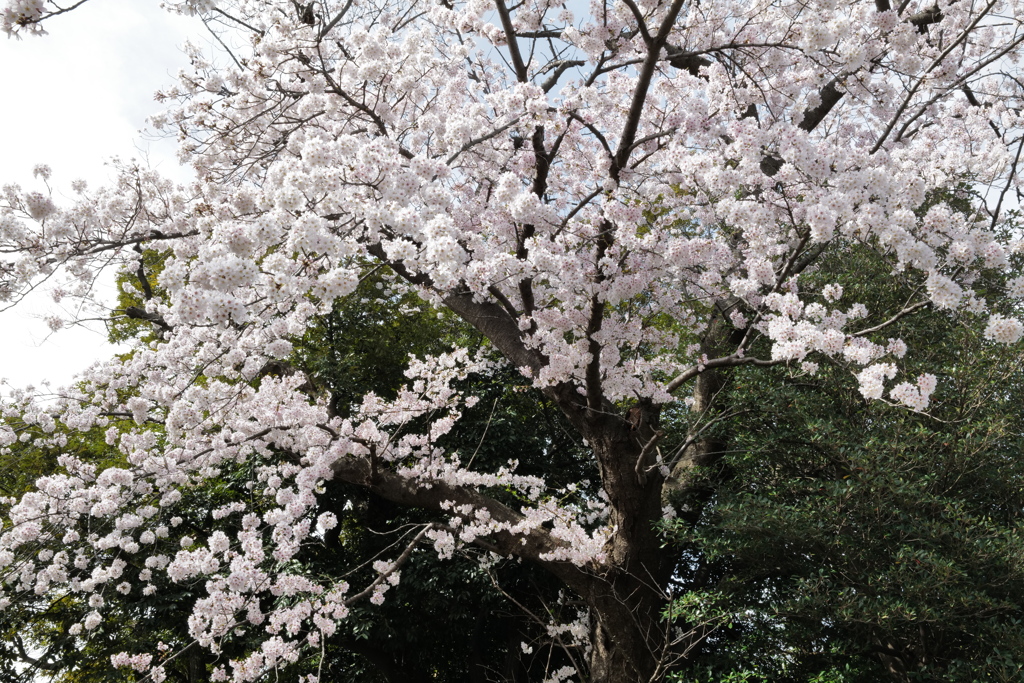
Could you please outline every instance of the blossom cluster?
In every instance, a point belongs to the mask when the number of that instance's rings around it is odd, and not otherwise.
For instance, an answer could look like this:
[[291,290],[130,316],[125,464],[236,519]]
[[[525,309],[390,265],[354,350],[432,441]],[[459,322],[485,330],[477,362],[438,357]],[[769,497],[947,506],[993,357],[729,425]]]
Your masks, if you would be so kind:
[[44,32],[39,22],[43,17],[49,3],[44,0],[9,0],[0,12],[0,30],[9,35],[17,35],[22,31],[27,31],[31,33],[40,33]]

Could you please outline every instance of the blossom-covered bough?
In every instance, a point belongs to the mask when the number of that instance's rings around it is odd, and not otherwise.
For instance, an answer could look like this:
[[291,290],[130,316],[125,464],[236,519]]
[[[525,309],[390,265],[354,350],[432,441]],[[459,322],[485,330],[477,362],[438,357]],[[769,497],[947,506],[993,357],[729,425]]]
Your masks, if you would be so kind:
[[[849,365],[864,395],[926,411],[936,378],[900,376],[906,344],[890,335],[894,323],[928,306],[987,319],[986,336],[998,343],[1018,343],[1024,278],[1004,276],[999,288],[972,289],[981,274],[1009,273],[1020,249],[1007,225],[1022,148],[1020,69],[1024,3],[1011,0],[891,3],[887,0],[595,0],[590,3],[418,0],[225,0],[182,3],[175,9],[199,15],[232,49],[215,60],[192,49],[193,70],[158,96],[169,108],[152,119],[157,128],[175,132],[200,181],[186,189],[125,165],[119,185],[58,206],[47,196],[6,188],[0,220],[0,291],[7,302],[46,279],[64,296],[87,296],[98,269],[109,263],[135,274],[145,304],[126,313],[155,327],[125,361],[96,366],[54,406],[23,395],[6,412],[42,429],[41,442],[103,427],[126,464],[101,470],[72,456],[14,505],[0,543],[4,607],[55,591],[72,591],[93,607],[75,628],[83,637],[103,622],[104,591],[145,594],[159,571],[176,581],[206,581],[189,623],[194,639],[215,652],[242,627],[264,634],[255,652],[217,667],[216,678],[247,681],[317,650],[360,592],[378,603],[410,555],[397,550],[370,588],[325,581],[286,561],[335,522],[318,510],[318,495],[335,480],[358,485],[387,500],[435,512],[437,523],[421,531],[443,557],[464,543],[538,564],[576,593],[589,609],[586,681],[657,681],[703,632],[669,632],[662,619],[674,563],[656,534],[668,490],[680,492],[701,456],[699,422],[673,458],[660,455],[662,407],[685,399],[702,415],[728,367],[787,364],[812,374],[823,359]],[[267,375],[267,362],[285,360],[311,321],[382,263],[402,286],[480,330],[497,354],[460,349],[411,363],[408,387],[392,402],[370,395],[347,420],[333,414],[326,399],[304,390],[302,374]],[[507,469],[480,472],[435,445],[474,399],[456,388],[461,378],[510,362],[556,403],[592,451],[602,498],[554,497],[541,479]],[[237,525],[165,547],[182,493],[245,461],[257,464],[253,491],[267,501],[259,515],[239,505],[215,513]],[[815,268],[820,258],[866,247],[892,262],[893,278],[917,287],[901,309],[872,311]],[[55,4],[12,0],[2,14],[7,33],[37,32]],[[148,653],[125,652],[114,662],[162,678]],[[146,250],[166,254],[155,296],[142,265]],[[261,595],[293,596],[263,614]],[[518,507],[497,500],[496,489],[517,491]],[[144,557],[144,572],[126,572],[126,556]],[[0,437],[9,446],[20,436],[3,426]],[[131,430],[112,426],[117,417],[134,419]]]

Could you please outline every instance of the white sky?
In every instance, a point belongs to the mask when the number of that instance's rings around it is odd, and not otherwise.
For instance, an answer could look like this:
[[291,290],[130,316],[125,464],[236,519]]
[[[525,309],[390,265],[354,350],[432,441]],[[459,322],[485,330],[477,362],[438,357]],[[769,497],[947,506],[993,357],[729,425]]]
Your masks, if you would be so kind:
[[[50,182],[58,192],[76,178],[86,179],[92,187],[104,184],[109,175],[104,163],[112,157],[147,158],[152,167],[177,180],[187,180],[188,173],[176,165],[173,140],[153,140],[139,132],[145,128],[145,118],[161,108],[153,99],[153,92],[171,83],[177,71],[188,63],[179,49],[190,35],[201,41],[203,28],[197,20],[172,15],[159,8],[158,0],[92,0],[70,14],[57,17],[46,24],[48,35],[17,40],[0,36],[0,163],[0,184],[17,183],[27,189],[38,187],[30,172],[35,163],[49,164],[54,172]],[[52,336],[40,318],[43,312],[57,310],[47,296],[35,296],[14,309],[0,314],[0,376],[15,386],[38,384],[46,378],[59,387],[97,359],[109,357],[115,349],[107,344],[103,328],[63,330]]]

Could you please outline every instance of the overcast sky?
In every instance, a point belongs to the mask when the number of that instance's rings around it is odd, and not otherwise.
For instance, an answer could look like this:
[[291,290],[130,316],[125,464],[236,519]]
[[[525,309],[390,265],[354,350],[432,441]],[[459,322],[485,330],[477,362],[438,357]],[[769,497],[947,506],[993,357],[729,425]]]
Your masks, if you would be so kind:
[[[184,181],[189,175],[174,162],[174,141],[155,141],[141,133],[147,116],[159,110],[152,93],[170,83],[187,61],[179,50],[189,36],[203,41],[202,26],[196,20],[172,15],[159,8],[158,0],[92,0],[80,8],[46,24],[49,35],[18,40],[0,36],[0,127],[0,184],[17,183],[28,189],[37,185],[30,172],[35,163],[49,164],[53,171],[52,184],[58,189],[81,177],[92,186],[104,184],[109,174],[104,162],[115,156],[134,158],[147,157],[150,164],[168,176]],[[47,297],[37,296],[26,304],[0,314],[0,375],[16,387],[49,379],[55,386],[65,384],[96,359],[109,357],[114,349],[107,344],[102,328],[65,330],[47,338],[49,330],[39,317],[56,306]]]

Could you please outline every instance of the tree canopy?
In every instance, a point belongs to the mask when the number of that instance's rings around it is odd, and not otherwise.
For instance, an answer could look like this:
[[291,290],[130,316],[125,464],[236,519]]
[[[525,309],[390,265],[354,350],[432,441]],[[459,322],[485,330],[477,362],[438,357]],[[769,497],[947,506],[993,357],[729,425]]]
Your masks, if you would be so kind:
[[[978,633],[1002,633],[999,649],[1019,641],[1017,445],[1022,242],[1013,211],[1022,138],[1020,61],[1024,7],[1014,0],[918,2],[807,0],[629,0],[576,4],[390,0],[186,0],[168,8],[198,16],[224,49],[216,56],[189,46],[192,69],[161,93],[152,126],[176,135],[199,180],[179,187],[140,165],[122,164],[113,186],[92,190],[76,183],[72,199],[8,184],[0,201],[0,298],[11,304],[45,281],[56,297],[90,299],[99,273],[113,265],[123,291],[111,327],[133,350],[89,371],[55,399],[18,391],[4,409],[0,456],[28,458],[42,477],[13,485],[0,542],[0,608],[16,640],[7,651],[44,671],[74,649],[139,678],[256,681],[274,673],[317,681],[331,664],[401,666],[429,677],[468,675],[470,654],[423,657],[430,634],[388,627],[390,620],[453,608],[440,628],[476,634],[459,640],[467,652],[523,654],[500,674],[601,683],[712,676],[886,675],[901,680],[948,674],[977,654],[1001,657]],[[38,34],[67,8],[39,0],[7,0],[0,23],[9,35]],[[544,628],[547,661],[533,665],[524,629],[464,611],[501,599]],[[190,613],[163,627],[152,615],[185,603]],[[398,639],[420,639],[400,661]]]

